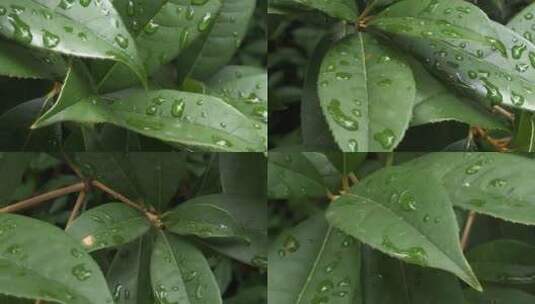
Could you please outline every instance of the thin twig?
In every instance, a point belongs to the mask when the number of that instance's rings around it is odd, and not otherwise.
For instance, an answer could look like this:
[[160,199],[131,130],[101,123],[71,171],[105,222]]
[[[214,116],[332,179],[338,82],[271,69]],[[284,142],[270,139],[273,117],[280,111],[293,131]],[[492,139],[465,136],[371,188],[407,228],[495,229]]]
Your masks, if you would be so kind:
[[75,173],[81,180],[85,179],[80,170],[77,168],[69,157],[67,153],[64,153],[66,152],[62,150],[61,152],[67,164]]
[[504,116],[511,121],[514,121],[515,119],[515,115],[505,109],[497,105],[493,107],[494,111]]
[[31,198],[19,202],[0,209],[0,213],[6,213],[15,212],[31,207],[36,206],[46,201],[59,197],[67,195],[71,193],[78,192],[82,190],[86,187],[84,182],[80,182],[75,184],[62,188],[41,194]]
[[96,180],[94,180],[90,183],[97,188],[107,193],[113,197],[130,206],[145,213],[147,212],[145,208],[135,203],[121,194],[113,190],[104,184]]
[[80,191],[75,204],[67,222],[66,227],[66,229],[71,225],[74,220],[78,215],[79,211],[81,207],[85,201],[86,196],[86,192],[87,191],[83,190],[81,191]]
[[467,247],[469,240],[470,233],[476,217],[476,213],[474,211],[470,211],[464,228],[463,235],[461,241],[461,247],[464,251]]

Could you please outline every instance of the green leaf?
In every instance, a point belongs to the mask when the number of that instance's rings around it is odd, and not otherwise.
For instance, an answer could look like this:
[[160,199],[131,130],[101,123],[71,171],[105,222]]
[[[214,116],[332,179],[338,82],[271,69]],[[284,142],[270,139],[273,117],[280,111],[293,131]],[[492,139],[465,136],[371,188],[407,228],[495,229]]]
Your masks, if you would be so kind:
[[243,240],[247,242],[249,241],[243,229],[231,213],[222,208],[212,204],[213,197],[198,197],[178,206],[164,216],[163,221],[169,231],[182,235],[194,235],[203,238],[233,238]]
[[112,297],[100,269],[88,253],[75,241],[60,229],[50,224],[26,217],[9,214],[0,214],[0,251],[4,254],[0,255],[0,293],[13,296],[57,302],[65,304],[93,304],[112,303]]
[[268,165],[268,197],[272,199],[283,199],[291,197],[325,197],[327,189],[320,174],[309,160],[301,153],[291,153],[273,152],[269,154]]
[[535,22],[532,17],[535,12],[535,3],[528,6],[521,11],[507,23],[507,27],[511,29],[517,33],[521,35],[526,39],[531,42],[535,42],[534,37],[535,39],[535,29],[531,28],[534,26]]
[[129,96],[111,100],[94,97],[82,100],[43,121],[40,126],[69,121],[80,123],[109,123],[175,145],[217,151],[265,151],[265,136],[250,119],[234,108],[218,98],[210,96],[169,90],[158,91],[135,91]]
[[55,79],[61,76],[65,73],[65,63],[61,56],[53,53],[47,53],[25,48],[7,40],[0,40],[0,74],[11,77],[22,78],[45,79]]
[[475,102],[456,94],[450,90],[426,71],[424,67],[419,63],[415,61],[411,61],[411,66],[416,82],[417,91],[414,111],[411,125],[416,126],[431,123],[436,123],[444,121],[459,121],[474,126],[490,129],[498,129],[507,130],[506,124],[496,116],[491,113]]
[[[163,65],[171,61],[192,43],[204,35],[214,21],[221,7],[221,0],[210,0],[198,2],[193,2],[182,0],[171,1],[165,0],[146,1],[136,2],[129,0],[120,0],[113,3],[128,24],[141,58],[149,75],[153,74]],[[131,73],[121,65],[100,64],[92,67],[98,83],[98,87],[106,91],[114,91],[118,89],[127,87],[133,83]]]
[[268,97],[268,79],[267,72],[261,68],[249,66],[227,66],[214,75],[210,80],[206,82],[209,94],[219,97],[240,111],[254,122],[256,122],[256,126],[264,134],[267,132],[265,127],[268,121],[267,103]]
[[146,74],[134,42],[112,4],[110,0],[94,1],[84,1],[80,2],[69,0],[63,0],[59,3],[42,0],[5,0],[2,7],[5,13],[0,15],[0,34],[21,44],[70,55],[89,58],[107,59],[120,62],[128,66],[142,82],[146,83]]
[[518,223],[535,225],[535,200],[530,199],[535,193],[530,181],[531,177],[535,171],[535,162],[531,159],[516,155],[496,153],[434,153],[403,165],[418,168],[422,174],[430,173],[435,175],[441,179],[443,186],[447,191],[452,202],[459,207]]
[[213,73],[229,62],[244,38],[247,31],[256,6],[256,1],[228,0],[221,0],[222,4],[207,34],[194,43],[184,52],[177,58],[178,62],[178,71],[183,77],[186,73],[190,76],[196,79],[205,79],[213,75]]
[[147,232],[150,228],[151,224],[144,214],[122,203],[108,203],[103,205],[89,210],[81,214],[65,231],[75,239],[90,252],[105,248],[121,246],[138,238]]
[[338,170],[342,175],[346,175],[352,172],[355,172],[358,167],[365,161],[367,157],[367,153],[351,153],[333,152],[329,152],[331,153],[326,153],[326,155],[330,161]]
[[213,304],[222,303],[220,291],[214,276],[206,260],[201,251],[186,241],[175,236],[160,232],[153,249],[150,268],[151,280],[154,294],[160,303],[180,303],[203,304]]
[[329,208],[327,212],[327,219],[335,227],[340,229],[367,244],[391,256],[412,264],[441,269],[453,273],[477,290],[481,290],[481,286],[464,257],[460,245],[457,222],[453,212],[448,194],[443,188],[439,180],[428,175],[422,174],[407,167],[390,167],[376,172],[363,182],[356,185],[350,189],[349,193],[338,198]]
[[270,302],[284,304],[318,303],[325,302],[336,304],[352,304],[361,303],[360,280],[360,244],[351,237],[328,225],[322,213],[309,219],[288,231],[282,233],[271,246],[269,252],[268,297]]
[[46,124],[47,119],[74,105],[81,100],[93,95],[96,91],[89,72],[83,62],[74,59],[69,68],[58,98],[54,105],[34,123],[33,128],[37,128]]
[[75,153],[74,158],[75,162],[81,167],[83,173],[88,177],[93,177],[134,201],[139,202],[146,206],[151,206],[159,210],[164,210],[169,202],[175,195],[179,186],[181,178],[185,172],[184,155],[179,153],[169,152],[139,152],[135,153]]
[[258,267],[267,267],[267,246],[268,242],[267,235],[267,201],[263,198],[246,198],[241,196],[222,194],[213,194],[215,195],[204,196],[199,200],[190,200],[189,204],[197,202],[203,203],[203,201],[210,200],[212,204],[228,212],[237,222],[242,228],[246,236],[250,243],[242,242],[221,242],[219,241],[213,242],[208,239],[202,239],[203,244],[207,245],[211,248],[223,254],[239,261],[243,263]]
[[31,161],[34,158],[35,154],[31,153],[12,153],[0,152],[0,172],[5,173],[0,175],[0,206],[2,206],[5,202],[9,200],[16,190],[17,186],[21,184],[23,176]]
[[153,248],[153,235],[150,233],[127,245],[120,247],[109,268],[107,277],[109,286],[113,286],[113,293],[115,304],[139,304],[154,303],[150,280],[149,269],[151,261],[151,255]]
[[528,110],[535,110],[535,105],[532,101],[535,87],[534,81],[535,73],[535,46],[526,39],[503,26],[490,20],[479,8],[466,1],[456,0],[407,0],[393,5],[384,11],[371,21],[368,28],[373,31],[380,31],[390,36],[399,44],[415,54],[421,61],[425,62],[435,74],[464,94],[470,96],[488,106],[501,105]]
[[345,38],[335,44],[329,51],[323,60],[318,83],[322,109],[336,141],[341,150],[347,152],[366,151],[364,152],[391,151],[401,142],[410,122],[415,95],[415,84],[411,70],[397,52],[383,45],[375,38],[365,33],[356,33]]
[[223,193],[265,198],[266,194],[267,166],[266,156],[258,153],[249,153],[245,154],[241,153],[223,153],[219,155],[219,169],[222,188],[223,188]]
[[275,6],[279,5],[283,7],[288,6],[301,6],[312,9],[316,9],[325,13],[330,16],[337,18],[343,19],[347,21],[355,21],[358,16],[358,8],[355,1],[351,0],[333,0],[329,1],[321,0],[309,0],[305,1],[297,0],[270,0],[270,4]]
[[465,299],[471,304],[501,303],[529,304],[533,303],[535,300],[535,296],[523,291],[514,289],[499,287],[490,287],[486,288],[484,293],[476,292],[472,290],[465,290]]
[[470,250],[466,256],[472,266],[478,278],[484,281],[506,284],[531,284],[535,282],[535,278],[533,275],[535,268],[535,264],[532,258],[535,253],[535,247],[525,243],[513,240],[502,240],[497,240],[480,245]]

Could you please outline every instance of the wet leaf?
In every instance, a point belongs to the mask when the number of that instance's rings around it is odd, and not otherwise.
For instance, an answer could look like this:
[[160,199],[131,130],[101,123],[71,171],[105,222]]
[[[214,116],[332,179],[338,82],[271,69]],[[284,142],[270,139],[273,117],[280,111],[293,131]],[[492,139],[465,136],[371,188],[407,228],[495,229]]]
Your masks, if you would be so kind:
[[404,60],[393,50],[382,44],[375,38],[366,33],[357,33],[344,38],[332,47],[323,60],[318,81],[318,89],[322,110],[337,143],[341,150],[345,152],[355,152],[362,151],[367,152],[392,151],[401,141],[410,122],[415,95],[415,84],[411,70]]
[[147,232],[150,228],[151,224],[144,214],[122,203],[108,203],[90,210],[83,213],[67,228],[66,232],[78,241],[87,251],[91,252],[105,248],[121,246],[138,238]]
[[476,289],[481,290],[481,286],[464,257],[460,245],[457,222],[453,212],[448,194],[443,188],[439,180],[427,175],[420,174],[407,167],[391,167],[379,171],[368,177],[362,182],[352,187],[349,193],[343,195],[331,204],[327,212],[327,219],[335,227],[351,235],[374,248],[408,263],[445,270],[454,274]]
[[130,68],[142,82],[146,83],[146,74],[134,42],[110,0],[94,1],[79,1],[65,0],[52,2],[43,0],[7,0],[2,3],[0,18],[0,33],[5,36],[21,44],[79,57],[106,59],[121,62]]
[[307,220],[295,227],[282,233],[271,246],[269,252],[268,297],[270,301],[283,304],[318,303],[349,304],[362,303],[360,287],[360,244],[353,238],[328,225],[322,213]]
[[176,303],[185,302],[193,304],[213,304],[222,303],[220,291],[214,276],[202,252],[186,241],[178,237],[160,232],[154,246],[151,261],[150,271],[153,293],[160,303]]
[[355,1],[349,0],[333,0],[329,1],[319,0],[271,0],[269,5],[279,6],[286,7],[284,6],[296,7],[300,6],[311,9],[316,9],[325,13],[331,16],[349,21],[355,21],[358,16],[358,8]]
[[[2,254],[0,258],[0,283],[0,293],[13,296],[34,299],[39,299],[66,304],[93,304],[112,303],[112,298],[101,270],[84,248],[59,228],[47,223],[26,217],[9,214],[0,214],[0,250]],[[62,257],[53,259],[49,257]]]
[[51,52],[49,53],[28,49],[17,44],[6,40],[0,40],[0,74],[11,77],[22,78],[47,79],[55,79],[62,76],[65,72],[65,62],[60,56]]

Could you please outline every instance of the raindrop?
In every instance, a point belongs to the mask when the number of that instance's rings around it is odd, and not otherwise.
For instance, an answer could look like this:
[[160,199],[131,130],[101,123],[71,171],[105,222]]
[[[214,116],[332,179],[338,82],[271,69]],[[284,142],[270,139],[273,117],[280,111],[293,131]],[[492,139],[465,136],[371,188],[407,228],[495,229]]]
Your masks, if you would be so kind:
[[201,32],[205,31],[209,28],[212,18],[212,17],[211,13],[206,13],[201,20],[198,25],[198,30]]
[[355,131],[359,129],[359,125],[357,121],[345,114],[342,110],[340,101],[336,99],[332,99],[328,106],[328,111],[331,116],[336,123],[343,128],[350,131]]
[[395,134],[394,133],[391,129],[385,129],[381,132],[377,133],[374,135],[374,139],[381,144],[381,145],[384,149],[388,149],[392,148],[395,142],[396,138]]
[[48,48],[53,48],[57,46],[60,42],[60,37],[46,30],[43,30],[43,35],[42,37],[44,46]]
[[118,34],[115,38],[115,41],[121,48],[126,49],[128,47],[129,43],[129,42],[128,38],[124,37],[122,34]]
[[92,276],[92,272],[86,268],[85,264],[78,264],[72,268],[72,274],[80,281],[84,281],[88,279]]
[[176,100],[175,100],[171,108],[171,115],[176,118],[182,118],[185,110],[185,103],[183,99],[178,99]]

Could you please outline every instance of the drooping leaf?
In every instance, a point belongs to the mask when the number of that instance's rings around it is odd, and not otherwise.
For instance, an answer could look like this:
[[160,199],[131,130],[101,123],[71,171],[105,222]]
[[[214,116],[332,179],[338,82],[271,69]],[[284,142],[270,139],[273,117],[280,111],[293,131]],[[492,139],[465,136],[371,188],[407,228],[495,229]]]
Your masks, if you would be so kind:
[[205,197],[200,196],[190,201],[180,205],[165,215],[163,219],[165,225],[168,230],[179,235],[194,235],[203,238],[220,238],[239,239],[247,242],[249,241],[243,229],[234,217],[226,210],[211,203],[214,198],[209,196]]
[[349,0],[333,0],[329,1],[321,0],[309,0],[305,1],[297,0],[270,0],[270,5],[286,7],[291,6],[296,7],[302,6],[306,8],[312,9],[316,9],[325,13],[333,17],[343,19],[349,21],[355,21],[358,16],[358,8],[355,1]]
[[129,244],[120,247],[111,264],[107,276],[108,284],[112,289],[115,304],[138,304],[153,303],[154,299],[151,286],[150,275],[149,271],[154,240],[151,232]]
[[532,257],[535,252],[535,247],[519,241],[502,239],[504,240],[497,240],[480,245],[470,250],[466,256],[472,266],[478,278],[484,281],[506,284],[532,284],[535,280],[533,275],[535,268]]
[[150,229],[151,225],[145,215],[138,211],[122,203],[108,203],[92,209],[83,213],[67,228],[66,232],[68,233],[90,252],[105,248],[120,246],[130,242],[138,238],[144,234]]
[[356,304],[361,303],[360,278],[360,244],[353,238],[330,226],[324,218],[324,213],[311,218],[295,227],[281,234],[271,246],[269,252],[268,297],[270,302],[284,304],[318,303],[325,302],[340,304]]
[[326,196],[326,187],[320,174],[308,159],[301,153],[291,153],[273,152],[269,154],[268,165],[268,197],[274,199],[283,199],[291,197],[322,197]]
[[229,194],[258,197],[265,197],[266,193],[267,165],[266,157],[258,153],[223,153],[219,155],[219,170],[221,179],[221,183],[224,193]]
[[160,232],[155,243],[151,259],[150,272],[153,291],[159,303],[180,303],[203,304],[213,304],[222,303],[220,291],[214,276],[205,258],[200,250],[179,237]]
[[[122,0],[113,2],[129,26],[130,31],[135,40],[140,56],[149,75],[157,71],[159,67],[171,61],[187,47],[202,36],[211,26],[221,7],[221,0],[194,1],[176,0],[171,1],[165,0],[143,1],[137,2],[129,0]],[[130,72],[119,64],[100,64],[92,66],[97,81],[98,87],[105,91],[112,91],[127,87],[134,82]]]
[[83,1],[63,0],[59,2],[55,1],[35,0],[7,0],[2,3],[3,14],[0,15],[0,34],[1,34],[22,44],[70,55],[92,58],[107,59],[120,62],[128,66],[142,82],[145,82],[146,74],[134,42],[110,0],[94,1]]
[[146,206],[151,206],[159,210],[164,210],[171,198],[175,195],[179,185],[181,176],[184,174],[184,155],[179,153],[169,152],[159,152],[109,153],[91,153],[74,153],[74,160],[80,167],[83,173],[88,177],[95,178],[131,200],[141,203]]
[[531,186],[530,177],[535,171],[535,162],[531,159],[511,154],[491,153],[433,153],[415,160],[404,165],[416,168],[423,174],[432,174],[440,178],[452,202],[459,207],[518,223],[535,225],[535,200],[531,199],[535,190]]
[[95,97],[82,100],[43,121],[41,126],[68,121],[93,124],[100,123],[112,124],[175,145],[219,151],[264,151],[265,141],[265,136],[250,119],[234,108],[218,98],[210,96],[169,90],[157,91],[137,91],[126,97],[111,100]]
[[203,239],[202,243],[219,252],[243,263],[258,267],[267,268],[267,246],[268,242],[267,233],[267,201],[263,198],[255,198],[223,194],[215,194],[206,196],[199,200],[190,200],[190,204],[197,202],[202,203],[209,200],[212,204],[222,209],[231,214],[231,215],[243,229],[245,235],[249,242],[227,242],[215,241],[213,242],[209,239]]
[[411,62],[411,66],[416,82],[417,91],[414,111],[411,126],[416,126],[424,124],[446,121],[459,121],[473,126],[477,126],[490,129],[500,129],[507,130],[506,124],[496,116],[491,113],[475,102],[460,96],[450,90],[426,71],[424,67],[418,62]]
[[20,297],[50,301],[66,304],[91,304],[112,303],[112,298],[103,275],[98,266],[88,253],[74,240],[60,229],[50,224],[23,216],[8,214],[0,214],[0,251],[4,254],[0,255],[0,293]]
[[426,63],[435,74],[464,94],[470,96],[488,106],[501,105],[532,111],[535,107],[532,101],[535,85],[533,81],[535,74],[535,46],[526,39],[503,26],[490,20],[479,8],[466,1],[456,0],[451,1],[447,0],[409,0],[397,3],[386,9],[370,22],[368,27],[374,31],[380,31],[390,36],[399,44],[415,54],[421,61]]
[[336,141],[341,150],[347,152],[355,152],[362,151],[366,152],[391,151],[400,143],[410,122],[415,95],[415,84],[411,70],[401,57],[393,50],[382,44],[375,38],[366,33],[356,33],[345,38],[335,44],[327,54],[323,60],[318,81],[318,87],[321,107]]
[[47,79],[55,79],[63,75],[65,71],[65,63],[61,56],[51,53],[47,53],[25,48],[12,42],[5,40],[0,40],[0,74],[11,77],[22,78]]
[[228,63],[240,45],[247,31],[251,17],[252,17],[256,6],[256,1],[228,0],[221,0],[222,5],[206,35],[195,42],[184,52],[178,58],[178,70],[181,75],[187,74],[196,79],[205,79],[211,76],[220,68]]
[[407,167],[391,167],[376,172],[363,182],[353,186],[347,194],[343,195],[331,204],[327,212],[327,219],[335,227],[340,229],[367,244],[391,256],[412,264],[441,269],[453,273],[476,289],[481,290],[481,286],[464,257],[460,245],[458,233],[459,229],[453,212],[448,194],[443,188],[439,179],[413,171]]

